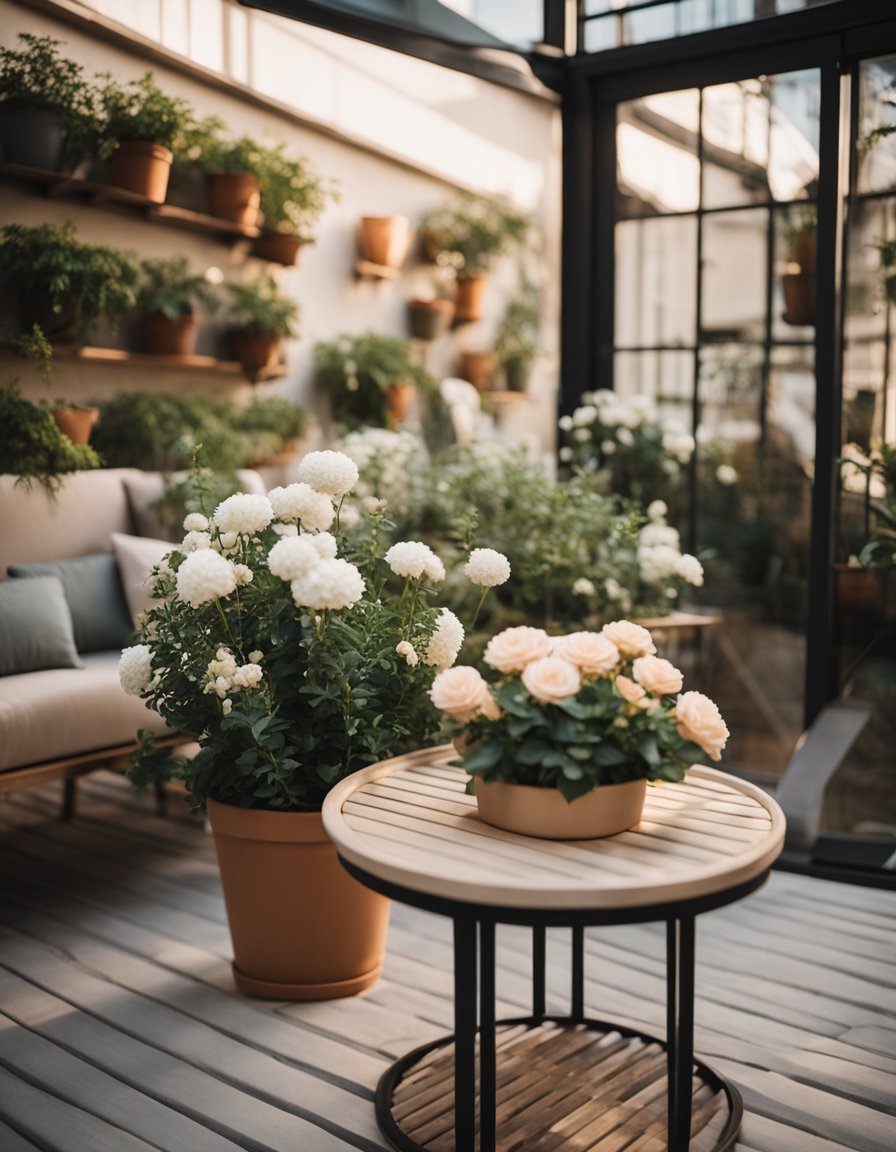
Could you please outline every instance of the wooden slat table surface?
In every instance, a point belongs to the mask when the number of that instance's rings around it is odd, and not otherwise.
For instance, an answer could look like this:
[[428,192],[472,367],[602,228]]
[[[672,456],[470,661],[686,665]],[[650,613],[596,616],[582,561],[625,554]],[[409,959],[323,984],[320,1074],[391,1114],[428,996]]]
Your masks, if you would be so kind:
[[325,828],[345,860],[381,880],[432,896],[474,904],[533,909],[597,909],[632,908],[699,898],[738,887],[766,871],[782,849],[785,820],[776,802],[755,786],[711,768],[694,766],[682,783],[649,786],[642,821],[629,831],[607,839],[560,842],[534,839],[495,828],[478,819],[475,797],[465,794],[466,774],[450,763],[458,758],[453,746],[447,745],[383,761],[341,782],[329,795],[323,809]]

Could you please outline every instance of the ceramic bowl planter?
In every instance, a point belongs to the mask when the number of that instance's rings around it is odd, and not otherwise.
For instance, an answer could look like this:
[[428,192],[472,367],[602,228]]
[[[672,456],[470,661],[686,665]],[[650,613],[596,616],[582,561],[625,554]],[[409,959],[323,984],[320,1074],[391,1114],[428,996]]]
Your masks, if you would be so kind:
[[216,218],[226,220],[242,227],[256,227],[260,217],[260,187],[258,179],[254,174],[243,172],[209,174],[206,178],[206,186],[209,214]]
[[286,266],[294,266],[298,263],[298,259],[302,244],[301,239],[293,233],[272,231],[265,231],[253,241],[251,252],[252,255],[260,259]]
[[484,275],[458,277],[456,285],[455,315],[454,320],[455,324],[474,322],[482,318],[484,298],[487,283],[487,279]]
[[159,312],[146,312],[141,319],[141,327],[145,349],[149,353],[159,355],[192,356],[195,352],[198,333],[198,320],[192,313],[172,320]]
[[108,163],[113,184],[143,197],[155,203],[164,203],[173,159],[173,152],[161,145],[150,140],[121,140],[109,157]]
[[360,244],[362,259],[376,265],[400,270],[406,256],[410,240],[410,226],[408,218],[400,215],[390,216],[362,216],[360,222]]
[[450,325],[454,314],[454,303],[446,298],[437,298],[428,300],[416,299],[409,301],[408,306],[411,338],[427,341],[432,341],[444,333]]
[[383,964],[390,901],[357,883],[343,868],[318,813],[287,813],[247,809],[208,800],[208,814],[214,837],[234,953],[233,972],[238,989],[249,995],[283,1000],[312,1001],[355,995],[375,984]]
[[88,445],[92,430],[100,415],[99,407],[60,407],[52,410],[53,417],[58,427],[74,444]]
[[640,779],[619,784],[603,784],[571,802],[567,801],[559,790],[495,781],[487,783],[477,776],[475,789],[480,818],[494,826],[524,835],[548,839],[591,839],[611,836],[630,829],[640,821],[646,794],[646,779]]

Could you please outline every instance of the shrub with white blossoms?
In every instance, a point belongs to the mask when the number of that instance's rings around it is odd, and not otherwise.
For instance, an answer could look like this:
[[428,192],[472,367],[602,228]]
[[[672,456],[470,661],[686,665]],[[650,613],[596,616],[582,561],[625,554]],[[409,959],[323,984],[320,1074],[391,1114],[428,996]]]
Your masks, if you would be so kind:
[[[192,512],[184,523],[185,537],[153,572],[153,607],[145,614],[140,642],[122,652],[119,677],[126,692],[142,696],[176,731],[196,737],[201,749],[191,761],[150,755],[130,773],[137,784],[172,774],[183,780],[194,808],[209,798],[243,807],[295,811],[317,811],[331,785],[352,771],[433,740],[439,725],[427,695],[436,675],[453,666],[464,639],[464,627],[453,612],[430,602],[445,575],[444,563],[428,545],[412,540],[395,542],[383,558],[375,547],[377,531],[352,540],[341,535],[340,518],[344,500],[359,478],[356,464],[342,453],[313,452],[300,463],[297,482],[261,495],[236,494],[221,502],[209,518]],[[510,575],[506,560],[493,558],[487,572],[490,586]]]
[[697,691],[683,691],[683,674],[669,661],[658,656],[650,631],[626,619],[607,623],[600,632],[582,631],[555,637],[532,626],[511,627],[491,637],[483,655],[484,673],[476,667],[457,665],[438,673],[429,692],[434,706],[453,723],[455,732],[463,735],[463,766],[472,778],[559,789],[569,802],[601,785],[638,779],[680,781],[691,764],[719,760],[730,733],[714,702]]

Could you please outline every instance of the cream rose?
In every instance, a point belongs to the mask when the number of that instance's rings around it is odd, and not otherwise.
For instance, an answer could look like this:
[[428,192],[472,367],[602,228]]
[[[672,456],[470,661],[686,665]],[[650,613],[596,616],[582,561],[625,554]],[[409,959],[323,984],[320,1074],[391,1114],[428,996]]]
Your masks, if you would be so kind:
[[646,691],[641,685],[636,683],[628,677],[623,675],[618,675],[615,679],[615,687],[620,694],[628,703],[639,705],[646,698]]
[[689,691],[678,697],[674,712],[678,729],[682,737],[695,743],[714,760],[719,760],[730,733],[715,703],[703,694],[695,691]]
[[614,643],[605,636],[597,632],[581,631],[554,639],[552,650],[552,655],[558,656],[577,666],[584,675],[606,676],[612,673],[620,661],[620,652]]
[[487,683],[477,669],[467,666],[455,666],[442,671],[435,677],[429,693],[431,701],[435,707],[461,723],[468,723],[483,714],[494,719],[494,702]]
[[552,703],[569,698],[577,693],[581,685],[581,675],[578,668],[567,660],[556,656],[547,656],[530,662],[523,670],[521,678],[523,684],[532,697],[542,703]]
[[623,658],[632,658],[655,653],[656,649],[649,632],[646,628],[626,620],[621,620],[606,624],[602,629],[602,634],[608,639],[615,644]]
[[492,637],[485,650],[483,657],[485,663],[503,673],[512,673],[521,671],[528,663],[548,655],[551,649],[551,639],[544,630],[528,626],[519,626],[506,629]]
[[635,659],[632,666],[634,679],[649,692],[656,696],[676,694],[681,691],[683,684],[683,674],[670,661],[650,655],[646,655]]

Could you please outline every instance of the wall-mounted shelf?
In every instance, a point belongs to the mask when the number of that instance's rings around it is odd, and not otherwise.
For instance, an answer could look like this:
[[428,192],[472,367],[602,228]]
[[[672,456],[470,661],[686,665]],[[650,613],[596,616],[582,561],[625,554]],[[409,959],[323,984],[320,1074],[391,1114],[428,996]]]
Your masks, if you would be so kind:
[[401,273],[401,269],[390,266],[377,264],[366,260],[358,260],[355,267],[355,273],[358,278],[362,278],[388,280],[396,279]]
[[226,243],[232,243],[245,239],[254,239],[260,235],[260,228],[245,226],[167,203],[159,204],[121,188],[88,180],[71,177],[60,173],[9,163],[0,163],[0,177],[24,185],[52,199],[63,200],[140,217],[151,223],[206,234]]
[[[213,357],[200,355],[162,355],[146,353],[136,353],[114,348],[96,347],[79,347],[59,345],[53,347],[54,356],[61,360],[165,370],[192,371],[244,377],[250,379],[239,361],[217,359]],[[278,364],[273,366],[259,369],[253,381],[283,378],[287,373],[286,364]]]

